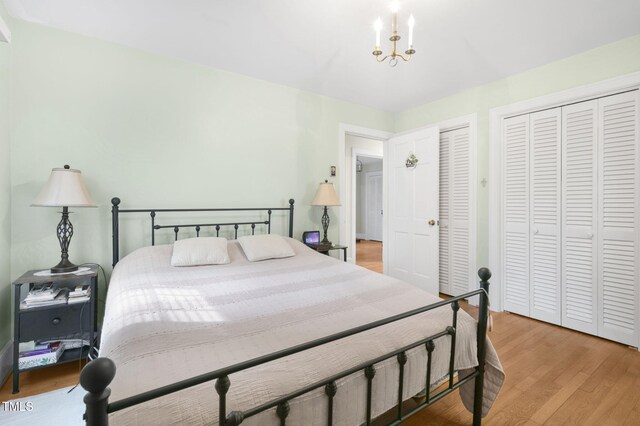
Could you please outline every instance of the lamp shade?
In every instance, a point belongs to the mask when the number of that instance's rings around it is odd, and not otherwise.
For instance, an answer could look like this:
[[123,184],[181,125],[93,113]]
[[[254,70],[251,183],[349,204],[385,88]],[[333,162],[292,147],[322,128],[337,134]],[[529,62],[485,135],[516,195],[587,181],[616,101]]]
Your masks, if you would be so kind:
[[96,207],[91,199],[85,186],[80,171],[65,166],[65,168],[54,168],[46,184],[32,204],[32,206],[51,207]]
[[340,206],[340,202],[338,197],[335,191],[333,183],[329,183],[326,179],[325,182],[321,183],[312,202],[312,205],[317,206]]

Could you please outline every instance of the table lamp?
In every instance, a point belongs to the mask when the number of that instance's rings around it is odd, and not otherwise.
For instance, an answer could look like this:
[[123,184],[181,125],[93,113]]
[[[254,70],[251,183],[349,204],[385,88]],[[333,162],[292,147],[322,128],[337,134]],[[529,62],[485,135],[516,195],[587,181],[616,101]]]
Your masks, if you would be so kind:
[[50,269],[52,273],[66,273],[76,271],[78,267],[69,261],[68,249],[73,233],[73,227],[69,219],[68,207],[96,207],[90,197],[82,179],[81,172],[66,165],[62,168],[54,168],[46,184],[34,201],[32,206],[44,207],[62,207],[62,218],[57,227],[57,236],[60,244],[61,252],[61,259],[59,263]]
[[340,201],[335,191],[333,183],[329,183],[326,179],[325,182],[321,183],[312,202],[313,206],[324,206],[324,212],[322,216],[322,224],[324,232],[324,238],[320,243],[320,245],[331,245],[331,242],[327,239],[327,234],[330,221],[328,213],[328,206],[340,206]]

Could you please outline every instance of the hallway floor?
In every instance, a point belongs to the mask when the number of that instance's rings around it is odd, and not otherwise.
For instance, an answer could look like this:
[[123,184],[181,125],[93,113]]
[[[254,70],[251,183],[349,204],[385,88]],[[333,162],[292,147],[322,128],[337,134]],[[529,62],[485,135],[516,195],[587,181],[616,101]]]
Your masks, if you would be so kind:
[[382,250],[382,242],[378,241],[365,240],[361,240],[356,243],[356,264],[363,267],[379,273],[383,273]]

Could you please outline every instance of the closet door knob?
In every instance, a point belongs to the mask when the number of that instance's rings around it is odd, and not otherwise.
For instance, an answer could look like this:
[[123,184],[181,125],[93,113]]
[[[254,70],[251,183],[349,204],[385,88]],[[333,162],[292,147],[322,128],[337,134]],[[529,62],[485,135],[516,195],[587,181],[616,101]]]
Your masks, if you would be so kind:
[[589,232],[587,234],[587,238],[591,239],[592,237],[593,239],[593,233]]
[[534,228],[534,234],[538,234],[539,233],[539,229],[538,228]]

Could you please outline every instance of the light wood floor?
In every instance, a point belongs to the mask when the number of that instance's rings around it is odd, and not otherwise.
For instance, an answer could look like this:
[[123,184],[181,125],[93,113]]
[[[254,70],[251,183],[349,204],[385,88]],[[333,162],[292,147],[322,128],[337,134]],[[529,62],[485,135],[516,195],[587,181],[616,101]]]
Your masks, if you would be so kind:
[[[499,355],[506,373],[505,384],[484,424],[489,425],[640,425],[640,352],[612,342],[508,313],[493,313],[494,329],[489,335]],[[78,381],[78,363],[72,363],[21,374],[21,393],[11,396],[11,378],[0,388],[0,400],[22,397],[73,385]],[[471,415],[464,408],[456,391],[433,406],[405,422],[406,426],[447,425],[467,425],[471,423]],[[463,303],[462,308],[475,315],[474,309]]]
[[6,381],[0,389],[0,401],[7,401],[11,399],[22,398],[31,396],[74,385],[79,382],[79,375],[81,368],[85,363],[83,360],[81,365],[80,362],[72,362],[45,368],[30,371],[20,374],[20,392],[16,394],[12,394],[12,377],[11,373]]
[[[494,329],[489,335],[498,353],[506,373],[506,381],[500,394],[484,423],[488,425],[640,425],[640,352],[619,344],[509,313],[494,313]],[[406,426],[439,425],[466,425],[471,423],[472,416],[463,406],[457,392],[405,422]],[[357,265],[382,273],[382,243],[363,240],[357,244]],[[475,315],[474,309],[463,303],[462,308]]]
[[379,273],[383,273],[382,260],[382,243],[377,241],[361,240],[356,243],[356,264]]

